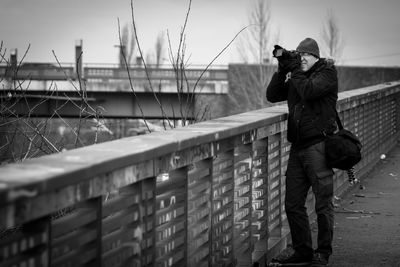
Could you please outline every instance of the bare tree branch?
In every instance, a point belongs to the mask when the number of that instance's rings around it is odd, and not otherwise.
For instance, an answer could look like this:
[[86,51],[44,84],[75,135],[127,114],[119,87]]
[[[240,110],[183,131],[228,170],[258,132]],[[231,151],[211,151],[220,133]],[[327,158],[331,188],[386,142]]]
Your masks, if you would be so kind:
[[[142,108],[138,97],[135,91],[133,86],[131,77],[129,69],[128,63],[124,54],[122,55],[124,60],[128,76],[129,84],[130,82],[130,87],[134,95],[137,100],[138,106],[142,116],[145,124],[149,132],[151,132],[150,127],[149,127],[147,122]],[[118,18],[118,28],[120,43],[121,43],[120,29],[120,25],[119,20]],[[135,34],[136,36],[136,29],[134,26]]]
[[155,92],[152,85],[148,70],[147,65],[144,59],[143,53],[139,42],[137,34],[136,23],[134,13],[133,0],[131,0],[131,13],[132,23],[135,35],[135,37],[137,45],[140,55],[141,59],[142,59],[146,75],[150,88],[150,89],[153,94],[153,96],[157,103],[161,111],[161,112],[166,119],[168,121],[169,121],[168,117]]
[[323,48],[328,57],[336,60],[337,61],[339,60],[342,54],[344,46],[344,41],[341,34],[337,21],[336,17],[332,9],[328,9],[327,14],[326,20],[321,30],[322,39],[323,41]]
[[272,20],[270,0],[256,0],[249,14],[248,21],[248,29],[241,37],[237,46],[239,54],[242,60],[247,65],[236,66],[232,68],[233,73],[232,77],[234,86],[232,86],[228,98],[230,104],[233,108],[232,112],[236,113],[243,112],[264,107],[268,105],[265,96],[265,89],[268,82],[273,73],[274,69],[271,65],[273,44],[277,44],[279,39],[279,31],[272,28]]

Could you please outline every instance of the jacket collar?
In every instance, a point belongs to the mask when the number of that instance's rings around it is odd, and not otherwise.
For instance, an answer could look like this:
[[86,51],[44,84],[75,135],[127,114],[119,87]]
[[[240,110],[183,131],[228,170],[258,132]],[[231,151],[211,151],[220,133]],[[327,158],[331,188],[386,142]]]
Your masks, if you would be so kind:
[[328,66],[330,66],[334,67],[334,61],[330,59],[322,58],[320,58],[310,69],[305,72],[306,75],[308,75],[321,68]]

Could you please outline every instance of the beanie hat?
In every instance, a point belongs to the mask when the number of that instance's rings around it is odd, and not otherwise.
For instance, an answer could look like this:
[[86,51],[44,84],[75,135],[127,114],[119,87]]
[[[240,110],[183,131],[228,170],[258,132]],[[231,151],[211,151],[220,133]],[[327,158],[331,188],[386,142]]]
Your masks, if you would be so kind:
[[310,38],[307,38],[302,41],[301,41],[296,50],[298,52],[309,53],[317,57],[318,58],[320,58],[320,54],[318,45],[316,41],[314,39]]

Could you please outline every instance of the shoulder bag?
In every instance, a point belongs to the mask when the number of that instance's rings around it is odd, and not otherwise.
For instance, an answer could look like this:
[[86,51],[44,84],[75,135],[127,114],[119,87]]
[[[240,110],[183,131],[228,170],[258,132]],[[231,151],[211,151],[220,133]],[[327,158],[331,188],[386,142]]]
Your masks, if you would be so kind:
[[361,153],[362,145],[358,137],[348,130],[344,129],[337,111],[336,112],[336,120],[339,130],[331,135],[326,135],[325,144],[325,152],[328,165],[332,168],[335,168],[343,170],[349,170],[360,161],[362,157]]

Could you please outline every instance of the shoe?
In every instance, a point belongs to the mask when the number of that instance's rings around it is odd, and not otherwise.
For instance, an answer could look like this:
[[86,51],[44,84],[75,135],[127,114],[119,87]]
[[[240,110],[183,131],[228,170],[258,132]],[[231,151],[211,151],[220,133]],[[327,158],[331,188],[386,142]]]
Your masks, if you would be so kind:
[[322,253],[315,253],[313,256],[312,260],[311,267],[320,267],[327,266],[328,264],[329,255]]
[[277,257],[272,259],[272,263],[277,263],[276,267],[277,266],[288,266],[286,267],[293,266],[309,266],[311,262],[313,257],[312,255],[308,256],[295,252],[295,253],[289,256],[284,257]]

